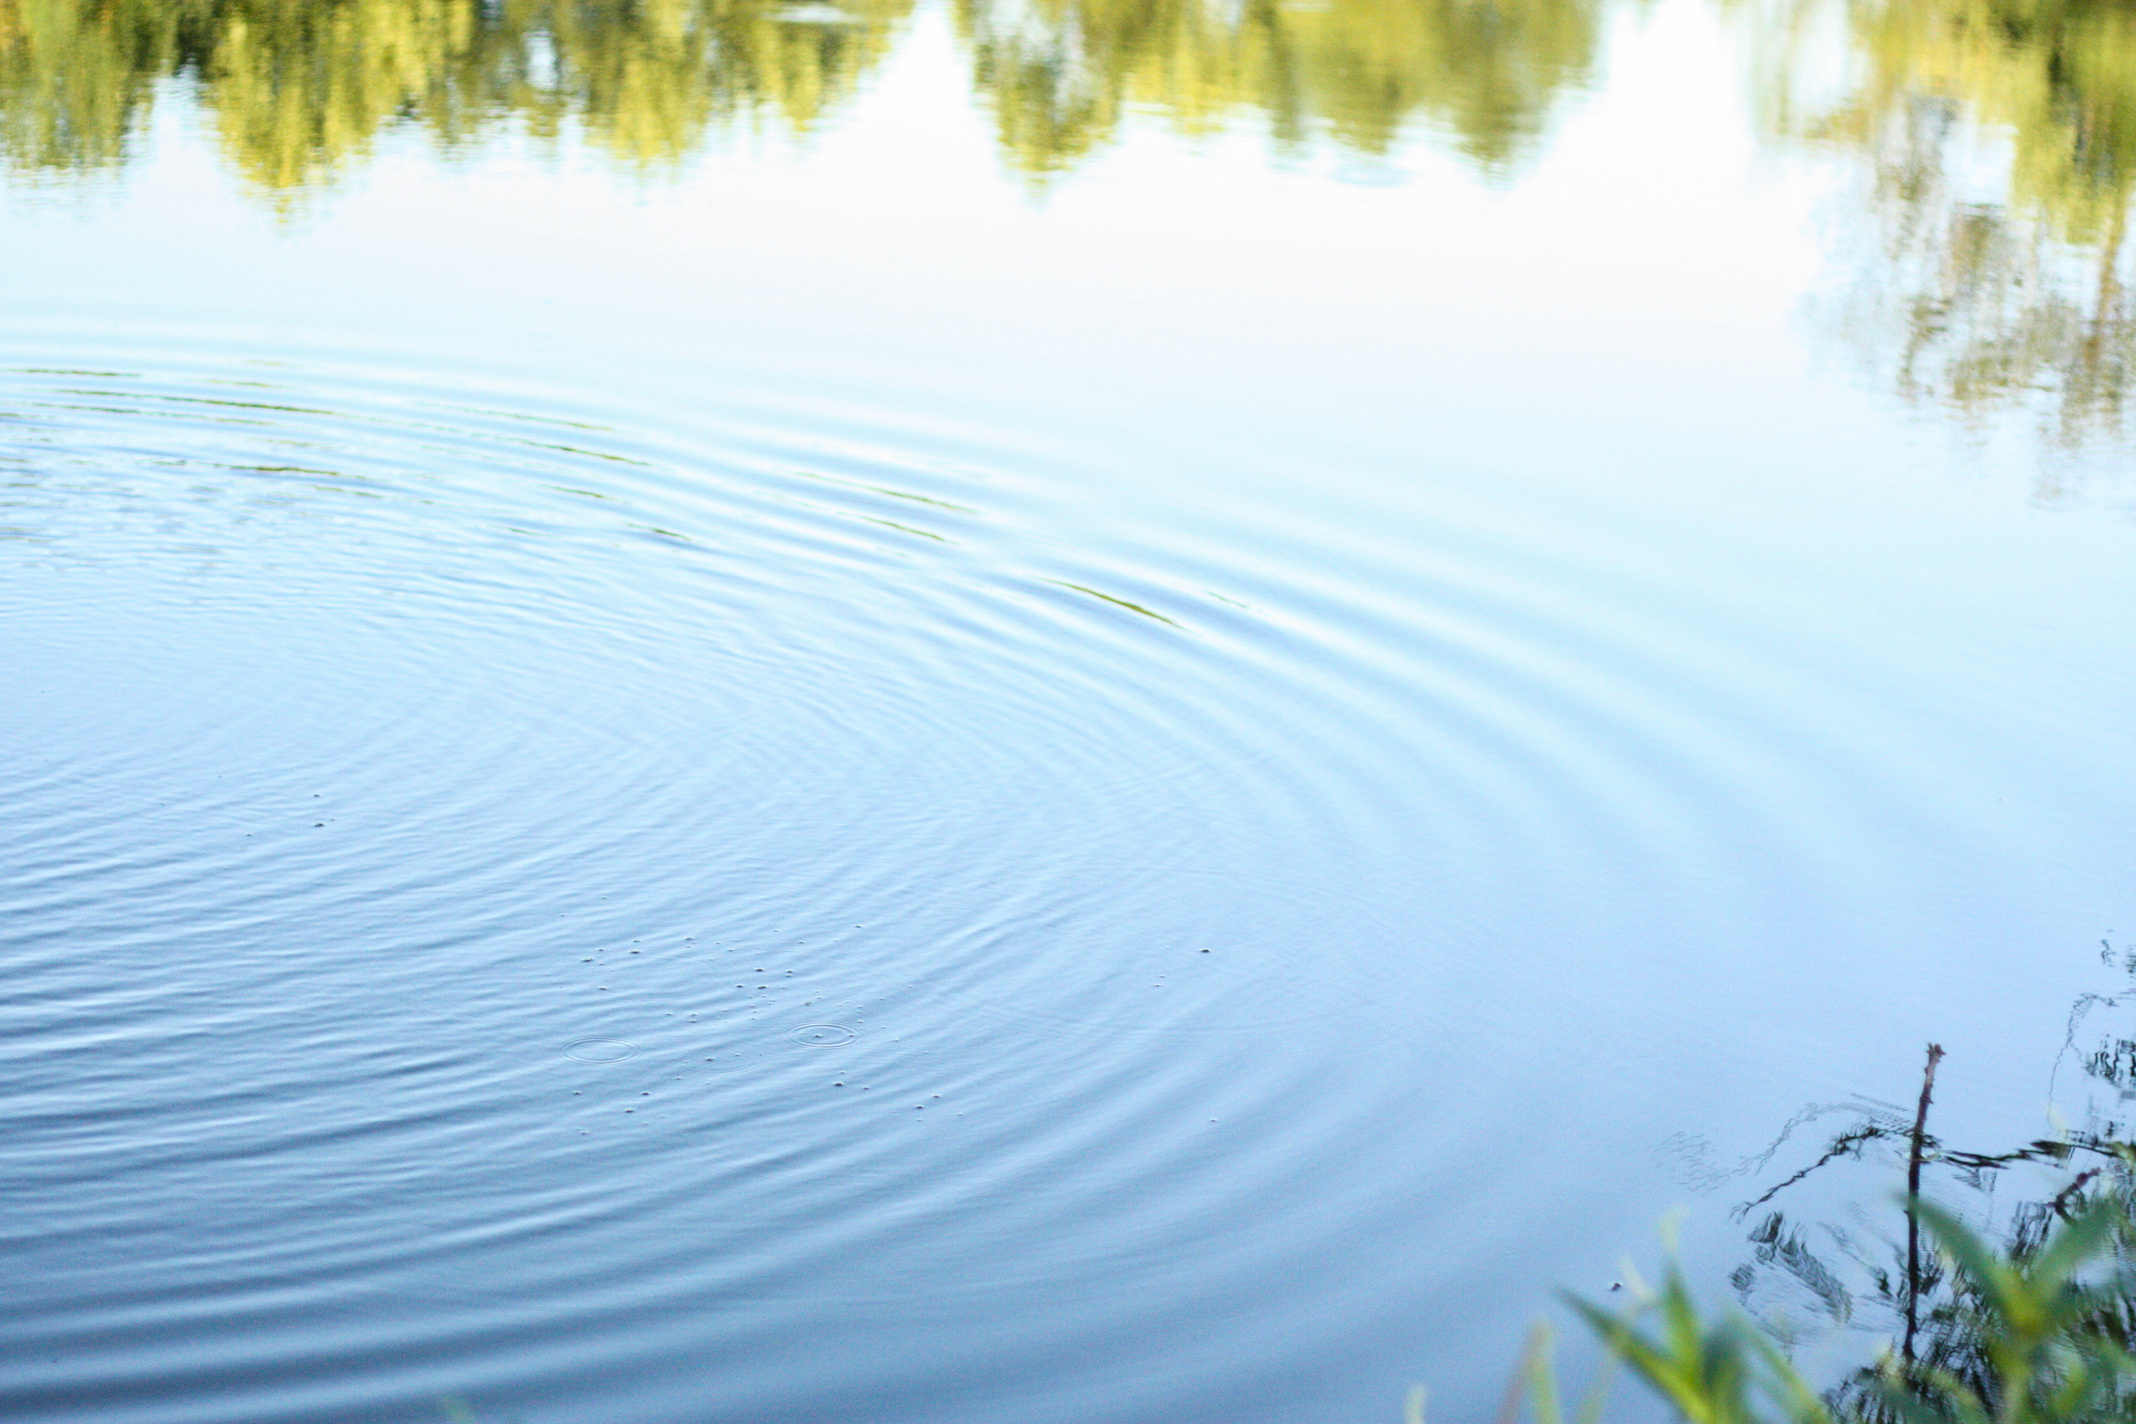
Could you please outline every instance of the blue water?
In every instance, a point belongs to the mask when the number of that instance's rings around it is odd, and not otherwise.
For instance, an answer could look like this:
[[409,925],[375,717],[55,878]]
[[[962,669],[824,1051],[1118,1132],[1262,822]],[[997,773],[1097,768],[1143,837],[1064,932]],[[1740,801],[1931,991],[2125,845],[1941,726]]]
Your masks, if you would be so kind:
[[1697,7],[1666,7],[1572,109],[1553,149],[1514,179],[1460,167],[1427,128],[1373,172],[1151,126],[1036,195],[989,150],[983,111],[933,77],[954,44],[927,11],[846,120],[806,144],[721,139],[680,172],[632,173],[567,133],[558,158],[499,142],[456,156],[404,135],[286,210],[233,174],[184,86],[167,84],[128,168],[74,184],[19,181],[0,210],[0,535],[0,1045],[8,1103],[0,1414],[47,1421],[485,1420],[1308,1421],[1392,1418],[1419,1381],[1442,1419],[1487,1411],[1555,1286],[1602,1292],[1673,1206],[1716,1292],[1736,1230],[1672,1143],[1751,1153],[1802,1101],[1906,1092],[1924,1039],[1942,1040],[1953,1121],[2035,1129],[2068,1001],[2132,923],[2136,548],[2116,444],[2045,448],[2021,419],[1957,434],[1835,363],[1802,313],[1825,179],[1730,139],[1659,208],[1631,150],[1609,188],[1574,161],[1615,134],[1670,134],[1634,81],[1671,55],[1718,44]]

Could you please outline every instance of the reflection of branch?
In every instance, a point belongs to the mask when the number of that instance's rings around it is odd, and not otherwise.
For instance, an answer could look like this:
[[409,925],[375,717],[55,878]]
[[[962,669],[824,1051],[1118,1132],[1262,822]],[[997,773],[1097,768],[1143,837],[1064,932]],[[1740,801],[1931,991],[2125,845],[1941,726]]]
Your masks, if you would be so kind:
[[2054,1213],[2066,1221],[2069,1217],[2067,1206],[2069,1202],[2088,1182],[2097,1177],[2102,1169],[2095,1167],[2081,1173],[2053,1198],[2049,1205]]
[[[2064,1044],[2050,1073],[2048,1085],[2048,1097],[2053,1098],[2062,1062],[2074,1051],[2077,1032],[2083,1020],[2093,1008],[2103,1005],[2109,1008],[2118,1007],[2123,996],[2087,992],[2078,996],[2073,1003],[2068,1017]],[[2111,963],[2111,947],[2103,939],[2101,944],[2107,946],[2101,962]]]
[[2011,1165],[2044,1161],[2063,1162],[2078,1151],[2089,1151],[2108,1158],[2119,1159],[2128,1146],[2110,1135],[2102,1136],[2087,1134],[2063,1140],[2039,1139],[2024,1147],[2002,1154],[1983,1154],[1960,1152],[1939,1153],[1939,1159],[1970,1172],[1999,1169]]
[[[2090,1153],[2112,1161],[2125,1160],[2136,1146],[2109,1133],[2078,1133],[2062,1139],[2039,1139],[2004,1153],[1984,1153],[1945,1148],[1933,1134],[1922,1132],[1909,1159],[1909,1184],[1918,1182],[1918,1167],[1932,1161],[1945,1163],[1970,1175],[2023,1164],[2047,1162],[2062,1163],[2078,1153]],[[1901,1138],[1913,1141],[1914,1131],[1884,1123],[1868,1122],[1835,1136],[1816,1160],[1801,1168],[1755,1197],[1736,1206],[1730,1214],[1739,1220],[1837,1159],[1860,1155],[1860,1148],[1871,1142]],[[1752,1162],[1761,1163],[1772,1155],[1770,1149]]]
[[[2127,204],[2122,203],[2115,206],[2108,236],[2102,244],[2096,296],[2089,330],[2084,341],[2084,366],[2095,373],[2106,363],[2105,345],[2110,321],[2119,294],[2118,265],[2127,225]],[[2110,393],[2114,404],[2118,406],[2119,391],[2115,390]]]
[[1870,1123],[1845,1132],[1834,1138],[1825,1151],[1816,1161],[1800,1169],[1753,1200],[1740,1205],[1733,1213],[1740,1220],[1749,1212],[1769,1201],[1781,1191],[1795,1184],[1842,1156],[1857,1155],[1861,1146],[1869,1142],[1899,1135],[1894,1129],[1878,1124]]

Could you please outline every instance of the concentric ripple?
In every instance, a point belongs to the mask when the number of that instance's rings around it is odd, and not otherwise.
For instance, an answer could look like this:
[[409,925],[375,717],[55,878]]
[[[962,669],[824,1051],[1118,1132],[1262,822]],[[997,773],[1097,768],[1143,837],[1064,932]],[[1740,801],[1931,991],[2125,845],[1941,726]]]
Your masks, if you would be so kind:
[[[0,1409],[11,1420],[404,1419],[450,1396],[567,1420],[878,1418],[1324,1418],[1335,1405],[1261,1399],[1237,1360],[1303,1375],[1346,1353],[1376,1391],[1415,1321],[1454,1375],[1505,1344],[1464,1302],[1479,1272],[1593,1232],[1591,1187],[1547,1187],[1508,1154],[1541,1133],[1569,1152],[1619,1130],[1603,1103],[1657,1100],[1632,1036],[1668,1039],[1717,977],[1781,993],[1770,949],[1966,855],[1933,753],[1895,754],[1871,715],[1906,669],[1797,648],[1758,599],[1687,595],[1579,515],[1478,500],[1365,526],[1278,501],[1218,501],[1207,481],[1141,494],[1116,455],[1059,456],[1004,437],[935,444],[869,408],[791,413],[454,386],[423,373],[110,358],[0,377],[0,458],[7,472],[0,643],[16,687],[0,824],[0,1057],[10,1100],[3,1249],[14,1266]],[[1646,956],[1686,979],[1686,999],[1597,992]]]

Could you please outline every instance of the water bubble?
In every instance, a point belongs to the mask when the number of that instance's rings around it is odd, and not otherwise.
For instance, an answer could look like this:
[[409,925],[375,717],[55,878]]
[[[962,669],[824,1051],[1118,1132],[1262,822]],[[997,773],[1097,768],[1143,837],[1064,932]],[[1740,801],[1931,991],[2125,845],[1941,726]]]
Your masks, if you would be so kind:
[[635,1045],[624,1041],[608,1039],[587,1039],[575,1041],[565,1046],[563,1051],[566,1056],[581,1062],[596,1063],[609,1063],[622,1061],[635,1056],[639,1051]]
[[855,1030],[840,1024],[812,1024],[795,1028],[788,1036],[798,1043],[811,1046],[831,1046],[849,1043],[855,1040],[858,1036]]

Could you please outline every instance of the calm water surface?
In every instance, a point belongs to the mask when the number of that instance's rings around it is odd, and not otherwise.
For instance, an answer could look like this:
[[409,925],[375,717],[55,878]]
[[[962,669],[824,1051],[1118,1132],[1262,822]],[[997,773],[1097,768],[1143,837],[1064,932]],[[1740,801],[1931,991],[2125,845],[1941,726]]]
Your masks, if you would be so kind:
[[0,1415],[19,1421],[797,1421],[1391,1420],[1416,1381],[1444,1420],[1483,1415],[1554,1285],[1602,1292],[1672,1207],[1711,1290],[1740,1249],[1725,1168],[1804,1101],[1905,1093],[1924,1038],[1945,1042],[1951,1122],[2036,1131],[2068,1001],[2136,927],[2136,434],[2123,426],[2136,355],[2124,227],[2136,178],[2136,28],[2120,8],[1706,3],[911,4],[0,1],[0,1046],[6,1095]]

